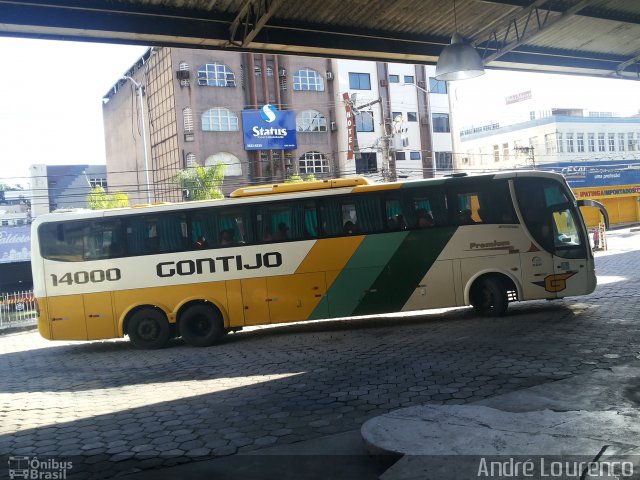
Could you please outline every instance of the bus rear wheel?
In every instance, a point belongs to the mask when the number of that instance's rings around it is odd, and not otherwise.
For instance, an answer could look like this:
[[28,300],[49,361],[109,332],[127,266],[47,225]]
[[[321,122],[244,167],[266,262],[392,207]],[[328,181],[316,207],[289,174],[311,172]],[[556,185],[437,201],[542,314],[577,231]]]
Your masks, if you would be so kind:
[[475,311],[482,316],[491,317],[495,317],[502,316],[505,312],[508,306],[508,297],[507,290],[502,282],[498,278],[492,277],[486,277],[474,286],[471,292],[471,296],[470,301]]
[[127,332],[130,340],[135,347],[142,349],[158,349],[164,347],[167,343],[171,335],[170,327],[165,315],[158,310],[150,308],[145,308],[137,311],[132,315],[128,323]]
[[189,306],[180,317],[179,324],[179,333],[187,344],[197,347],[204,347],[212,345],[218,341],[225,333],[222,317],[218,310],[209,306],[202,304]]

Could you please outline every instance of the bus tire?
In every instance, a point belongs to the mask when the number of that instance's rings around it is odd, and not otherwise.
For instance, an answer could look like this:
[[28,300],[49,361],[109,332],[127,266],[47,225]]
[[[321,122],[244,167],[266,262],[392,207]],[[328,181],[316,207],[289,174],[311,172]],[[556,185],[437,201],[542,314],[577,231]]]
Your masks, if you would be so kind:
[[182,314],[179,320],[179,328],[180,334],[185,342],[190,345],[196,347],[204,347],[214,345],[225,333],[222,317],[218,310],[202,303],[188,307]]
[[161,311],[153,308],[144,308],[136,311],[129,320],[127,327],[127,333],[132,344],[136,347],[142,349],[156,349],[163,348],[167,343],[171,335],[170,327],[166,317]]
[[479,314],[486,317],[498,317],[503,315],[507,309],[508,305],[508,296],[506,287],[500,279],[490,276],[482,279],[473,286],[470,297],[470,301],[475,311]]

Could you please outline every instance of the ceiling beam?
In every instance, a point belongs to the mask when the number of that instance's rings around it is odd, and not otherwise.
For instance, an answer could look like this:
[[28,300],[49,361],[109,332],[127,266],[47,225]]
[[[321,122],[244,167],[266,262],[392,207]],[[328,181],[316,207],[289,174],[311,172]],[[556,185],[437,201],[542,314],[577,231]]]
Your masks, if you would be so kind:
[[[240,47],[247,47],[252,41],[283,2],[283,0],[246,0],[239,13],[232,23],[229,30],[230,34],[229,45]],[[236,38],[240,25],[243,25],[242,39],[238,40]]]
[[[536,38],[553,27],[561,25],[566,22],[579,11],[596,2],[598,0],[581,0],[566,10],[559,16],[550,17],[550,10],[541,8],[540,5],[545,2],[537,1],[517,15],[509,19],[503,24],[498,26],[489,34],[489,38],[484,42],[485,52],[483,56],[483,63],[488,64],[517,47]],[[490,44],[494,44],[495,52],[487,56],[486,49]],[[521,32],[518,25],[525,21]],[[536,30],[531,32],[530,27]]]

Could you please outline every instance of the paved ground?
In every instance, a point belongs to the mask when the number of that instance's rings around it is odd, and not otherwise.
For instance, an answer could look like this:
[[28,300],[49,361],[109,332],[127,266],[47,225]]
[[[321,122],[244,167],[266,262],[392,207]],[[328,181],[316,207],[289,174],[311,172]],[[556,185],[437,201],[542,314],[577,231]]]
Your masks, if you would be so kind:
[[73,460],[72,478],[108,478],[121,474],[276,447],[307,442],[358,430],[367,419],[400,407],[422,404],[463,404],[613,366],[638,363],[640,356],[639,287],[640,234],[624,230],[610,235],[608,252],[598,253],[597,264],[600,286],[591,296],[554,302],[534,302],[512,305],[507,316],[491,320],[476,318],[468,308],[421,315],[321,322],[253,330],[229,335],[221,346],[196,350],[177,342],[163,351],[136,351],[125,341],[81,343],[50,343],[32,332],[0,336],[0,455]]

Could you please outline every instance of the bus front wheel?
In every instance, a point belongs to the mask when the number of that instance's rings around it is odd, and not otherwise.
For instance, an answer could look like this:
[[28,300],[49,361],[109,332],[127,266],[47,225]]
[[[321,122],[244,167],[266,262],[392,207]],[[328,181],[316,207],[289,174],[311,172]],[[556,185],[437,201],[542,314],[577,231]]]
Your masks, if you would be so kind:
[[470,299],[472,306],[478,314],[488,317],[497,317],[504,314],[508,306],[508,297],[507,290],[502,282],[498,278],[492,277],[486,277],[475,284],[471,292]]
[[138,348],[143,349],[158,349],[164,347],[167,343],[171,335],[169,324],[164,314],[158,310],[150,308],[145,308],[137,311],[132,315],[128,323],[127,329],[127,333],[131,342]]
[[180,317],[179,324],[180,334],[187,344],[197,347],[206,347],[214,344],[222,337],[225,332],[221,314],[215,309],[203,304],[190,306]]

